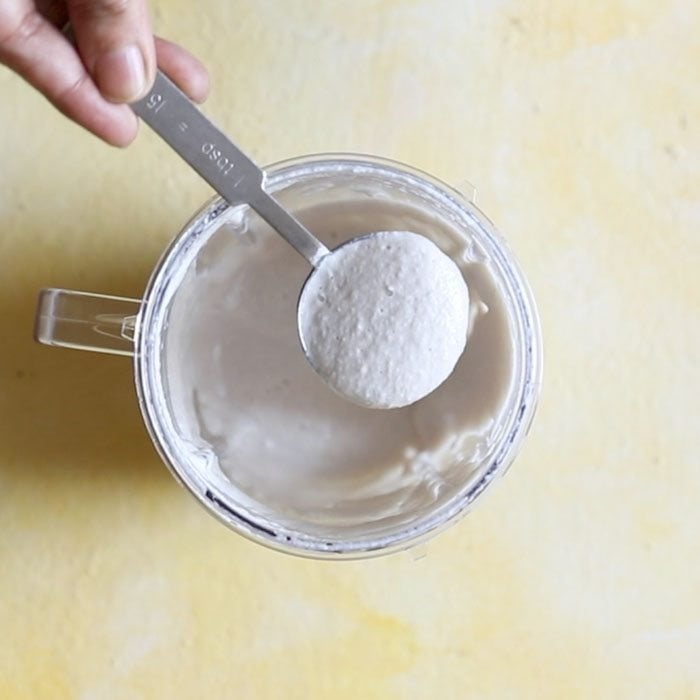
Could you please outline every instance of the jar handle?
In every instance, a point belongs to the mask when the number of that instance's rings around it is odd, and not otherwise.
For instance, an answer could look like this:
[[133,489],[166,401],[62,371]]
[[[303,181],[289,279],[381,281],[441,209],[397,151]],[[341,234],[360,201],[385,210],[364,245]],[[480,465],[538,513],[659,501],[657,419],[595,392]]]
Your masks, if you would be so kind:
[[130,356],[134,356],[134,337],[138,320],[138,315],[142,302],[134,299],[68,290],[49,288],[40,292],[36,313],[34,336],[37,341],[46,345],[86,350],[111,354]]

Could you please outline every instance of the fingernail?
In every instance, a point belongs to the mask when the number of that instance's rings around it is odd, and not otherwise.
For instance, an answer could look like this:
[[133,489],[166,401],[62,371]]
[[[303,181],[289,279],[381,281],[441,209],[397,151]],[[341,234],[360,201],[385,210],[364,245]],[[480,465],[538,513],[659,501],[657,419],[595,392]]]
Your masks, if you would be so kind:
[[95,65],[95,78],[101,93],[108,99],[115,102],[131,102],[141,97],[146,87],[145,67],[142,53],[138,47],[132,44],[103,54],[99,57]]

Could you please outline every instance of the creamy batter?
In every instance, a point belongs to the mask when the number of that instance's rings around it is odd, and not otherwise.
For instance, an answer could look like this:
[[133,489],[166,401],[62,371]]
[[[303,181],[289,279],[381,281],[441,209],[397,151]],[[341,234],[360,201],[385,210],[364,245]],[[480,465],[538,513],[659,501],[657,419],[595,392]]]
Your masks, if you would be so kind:
[[509,390],[514,374],[511,320],[499,285],[480,247],[459,235],[449,224],[408,204],[358,195],[354,199],[315,204],[294,214],[331,249],[351,238],[382,230],[409,230],[430,237],[456,262],[468,283],[470,295],[467,345],[450,378],[433,393],[409,407],[386,411],[363,408],[340,397],[315,373],[303,354],[297,334],[296,303],[310,268],[304,260],[256,216],[232,211],[228,222],[212,235],[188,271],[172,302],[164,354],[164,368],[173,417],[182,439],[195,451],[213,453],[213,468],[222,475],[226,498],[273,522],[324,536],[331,530],[340,536],[384,532],[404,525],[433,510],[463,488],[490,459],[504,430],[502,416],[508,407]]
[[350,241],[325,257],[306,283],[299,301],[299,333],[311,364],[340,395],[361,405],[386,409],[410,405],[436,389],[451,374],[465,346],[469,317],[469,293],[463,277],[455,263],[427,238],[407,231],[384,231]]

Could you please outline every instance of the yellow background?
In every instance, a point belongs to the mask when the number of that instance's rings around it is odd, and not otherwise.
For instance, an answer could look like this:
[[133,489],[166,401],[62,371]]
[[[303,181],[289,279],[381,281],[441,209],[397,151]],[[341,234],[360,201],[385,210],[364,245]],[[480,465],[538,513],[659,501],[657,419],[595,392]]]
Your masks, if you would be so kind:
[[206,110],[262,164],[308,152],[350,150],[398,158],[459,186],[468,179],[478,187],[478,202],[513,243],[540,304],[546,347],[545,384],[539,413],[525,449],[510,473],[470,516],[419,551],[368,562],[330,563],[298,560],[249,544],[212,520],[170,477],[148,441],[137,411],[129,360],[34,346],[31,337],[36,290],[51,285],[138,296],[161,250],[210,190],[146,129],[126,152],[108,148],[70,124],[7,70],[0,70],[0,692],[1,700],[174,698],[397,699],[700,698],[700,470],[698,466],[700,371],[700,41],[700,4],[687,0],[499,1],[423,0],[160,0],[153,6],[157,31],[190,47],[211,67],[214,89]]

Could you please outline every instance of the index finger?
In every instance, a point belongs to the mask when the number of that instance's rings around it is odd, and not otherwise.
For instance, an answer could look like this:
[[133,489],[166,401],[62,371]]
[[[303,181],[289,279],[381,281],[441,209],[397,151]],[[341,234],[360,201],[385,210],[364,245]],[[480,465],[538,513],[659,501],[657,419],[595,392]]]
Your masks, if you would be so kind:
[[135,137],[138,130],[138,120],[126,105],[113,104],[105,100],[93,82],[75,49],[61,33],[34,9],[33,3],[22,1],[13,5],[9,13],[0,13],[0,61],[15,71],[41,92],[63,113],[109,143],[116,146],[127,146]]

